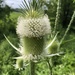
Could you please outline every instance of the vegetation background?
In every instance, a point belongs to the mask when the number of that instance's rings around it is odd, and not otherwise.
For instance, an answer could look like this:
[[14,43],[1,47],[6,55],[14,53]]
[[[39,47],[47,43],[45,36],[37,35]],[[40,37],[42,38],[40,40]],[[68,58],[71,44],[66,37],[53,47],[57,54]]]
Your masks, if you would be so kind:
[[[19,39],[16,33],[16,31],[17,19],[20,14],[20,10],[22,9],[13,9],[7,5],[3,6],[3,4],[2,6],[3,0],[0,0],[0,75],[20,75],[25,74],[25,71],[21,70],[23,71],[16,70],[13,65],[14,63],[15,65],[15,60],[11,59],[15,56],[17,56],[17,53],[15,51],[9,44],[5,39],[3,35],[4,33],[12,43],[18,47]],[[54,66],[52,67],[53,73],[53,75],[75,75],[75,18],[73,23],[64,41],[63,42],[62,46],[60,50],[60,51],[64,51],[66,53],[58,57],[58,60],[54,60]],[[60,39],[63,35],[68,25],[74,10],[75,10],[75,0],[61,0],[62,2],[61,7],[62,9],[60,14],[59,25],[57,27],[57,31],[59,31],[60,32],[58,38]],[[44,4],[44,8],[46,15],[47,13],[51,23],[51,26],[54,27],[56,14],[57,6],[57,1],[59,0],[49,0],[47,3],[45,0],[41,0],[41,4],[42,3]],[[38,63],[37,68],[36,66],[36,71],[37,75],[49,75],[49,72],[48,65],[45,60],[44,62]],[[28,69],[26,69],[26,72],[28,72]]]

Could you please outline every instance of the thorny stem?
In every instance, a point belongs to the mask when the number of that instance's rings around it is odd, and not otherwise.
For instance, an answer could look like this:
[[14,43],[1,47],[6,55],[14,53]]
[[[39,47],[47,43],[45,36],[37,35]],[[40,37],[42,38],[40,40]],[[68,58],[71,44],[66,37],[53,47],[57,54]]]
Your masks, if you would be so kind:
[[70,28],[73,21],[75,17],[75,10],[74,12],[71,19],[69,24],[66,30],[64,35],[60,41],[60,45],[62,43],[64,39]]
[[59,21],[61,10],[61,0],[58,0],[57,10],[56,14],[55,25],[53,34],[55,35],[56,30],[58,23],[59,25]]

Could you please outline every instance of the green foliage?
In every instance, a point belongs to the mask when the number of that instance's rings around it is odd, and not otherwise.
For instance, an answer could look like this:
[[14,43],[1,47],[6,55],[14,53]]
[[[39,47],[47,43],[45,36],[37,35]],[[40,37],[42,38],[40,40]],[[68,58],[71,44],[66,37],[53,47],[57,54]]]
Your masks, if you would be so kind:
[[[3,75],[19,75],[18,70],[15,70],[13,65],[11,64],[14,64],[15,61],[12,62],[13,58],[12,60],[12,56],[15,57],[13,56],[17,56],[17,55],[13,48],[11,48],[11,46],[9,44],[4,38],[3,34],[9,35],[8,36],[8,37],[16,46],[16,43],[14,41],[18,42],[18,39],[17,39],[15,34],[16,20],[14,20],[17,19],[17,17],[14,18],[16,19],[13,18],[13,20],[10,16],[10,14],[12,10],[10,9],[11,8],[6,5],[5,7],[1,7],[0,5],[0,74]],[[2,1],[0,0],[1,2],[0,3],[2,3]],[[14,15],[13,13],[12,17]]]
[[62,0],[61,9],[62,11],[60,16],[61,18],[61,23],[63,27],[67,27],[67,25],[68,25],[72,15],[74,10],[74,5],[73,0],[66,0],[64,3],[64,0]]
[[1,19],[4,20],[7,18],[5,17],[9,17],[10,13],[12,10],[8,5],[4,5],[4,0],[0,0],[0,21]]
[[[59,31],[61,31],[62,28],[67,28],[68,25],[72,15],[75,9],[75,4],[74,0],[69,0],[63,1],[65,0],[59,0],[61,1],[60,8],[61,11],[59,17],[60,15],[59,22],[57,29]],[[45,4],[48,10],[45,10],[45,13],[48,14],[49,17],[51,22],[52,27],[54,27],[54,23],[56,15],[57,3],[58,0],[49,0],[49,2],[45,2],[44,4]],[[74,18],[74,22],[73,22],[71,27],[74,31],[75,29],[75,25],[74,27],[75,20]]]
[[8,34],[9,34],[10,31],[15,33],[14,30],[15,32],[15,27],[16,21],[11,19],[10,16],[11,11],[12,13],[12,9],[8,6],[7,5],[3,6],[1,4],[3,1],[1,1],[0,3],[0,38],[2,41],[3,37],[3,33]]
[[[11,48],[11,46],[9,44],[6,40],[2,40],[2,42],[0,43],[0,52],[1,54],[0,54],[0,63],[1,63],[0,69],[1,69],[1,72],[0,73],[2,73],[2,75],[4,74],[10,75],[11,74],[12,75],[18,74],[18,72],[15,70],[12,64],[14,64],[15,61],[12,62],[13,59],[12,59],[12,55],[14,57],[14,56],[17,56],[16,52],[14,50],[13,48]],[[7,37],[15,44],[15,42],[14,41],[16,41],[17,42],[17,39],[16,38],[15,35],[11,35]],[[13,38],[11,38],[12,36]],[[13,40],[15,40],[13,41]],[[13,72],[12,72],[13,71]]]
[[15,21],[16,22],[19,15],[21,15],[21,13],[13,11],[14,12],[10,13],[10,19],[14,22]]
[[49,75],[49,73],[48,64],[44,61],[42,62],[37,64],[36,67],[36,75]]
[[54,67],[54,75],[75,75],[75,67],[74,69],[75,65],[75,61],[74,56],[75,58],[74,52],[69,53],[68,51],[66,54],[61,57],[60,57],[59,61],[62,62],[60,64]]
[[16,24],[14,20],[13,21],[9,18],[6,18],[6,20],[0,20],[0,39],[3,39],[3,34],[7,34],[8,35],[10,33],[16,33],[15,30],[16,25],[14,24]]
[[4,65],[2,66],[2,70],[1,75],[11,75],[9,74],[14,75],[20,75],[17,70],[15,70],[13,66],[9,64],[10,65]]

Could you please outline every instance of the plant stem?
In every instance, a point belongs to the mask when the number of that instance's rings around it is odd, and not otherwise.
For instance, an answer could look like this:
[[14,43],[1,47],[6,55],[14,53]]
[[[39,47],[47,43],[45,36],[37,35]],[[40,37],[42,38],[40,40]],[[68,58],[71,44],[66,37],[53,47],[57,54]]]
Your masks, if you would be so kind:
[[72,16],[69,24],[66,30],[64,35],[60,41],[60,45],[62,43],[64,39],[70,28],[72,23],[73,23],[73,21],[75,17],[75,10]]
[[58,0],[57,9],[55,22],[55,25],[53,34],[55,35],[58,24],[59,26],[60,19],[61,7],[61,0]]
[[35,63],[32,61],[30,61],[30,75],[35,75]]
[[49,59],[47,59],[48,67],[49,65],[50,75],[53,75],[52,68],[51,63],[50,65]]
[[72,39],[68,40],[67,40],[63,42],[62,42],[61,46],[62,45],[66,43],[67,43],[71,42],[75,40],[75,38]]

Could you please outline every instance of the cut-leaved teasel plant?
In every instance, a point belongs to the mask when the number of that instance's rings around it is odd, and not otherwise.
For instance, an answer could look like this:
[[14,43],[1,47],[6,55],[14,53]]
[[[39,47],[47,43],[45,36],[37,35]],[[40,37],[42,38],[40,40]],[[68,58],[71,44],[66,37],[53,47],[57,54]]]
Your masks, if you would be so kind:
[[[30,65],[29,68],[30,66],[30,75],[36,75],[35,72],[35,63],[39,61],[39,59],[44,59],[50,57],[51,57],[62,54],[62,52],[58,52],[61,44],[65,37],[67,33],[70,28],[70,27],[75,15],[75,11],[70,22],[66,31],[65,32],[65,33],[60,42],[59,41],[57,38],[58,32],[56,32],[56,28],[58,23],[60,11],[59,7],[60,8],[61,1],[59,0],[58,1],[57,13],[55,23],[54,31],[52,31],[51,31],[51,27],[49,19],[47,15],[47,14],[44,13],[44,9],[43,11],[41,4],[42,5],[40,2],[40,0],[28,0],[28,2],[25,1],[27,0],[24,0],[24,3],[23,1],[21,6],[22,8],[22,14],[18,19],[17,23],[16,32],[18,35],[20,39],[20,44],[19,48],[16,48],[8,39],[5,35],[4,35],[6,39],[13,48],[18,52],[19,56],[20,57],[14,57],[15,60],[16,58],[16,63],[15,67],[20,70],[25,67],[25,66]],[[51,35],[54,37],[50,38],[50,42],[49,40],[47,44],[46,41],[45,37],[47,37],[47,35]],[[50,66],[49,60],[47,60],[49,65]],[[51,70],[51,75],[52,75],[52,71]],[[52,34],[51,32],[52,32],[54,33]]]

